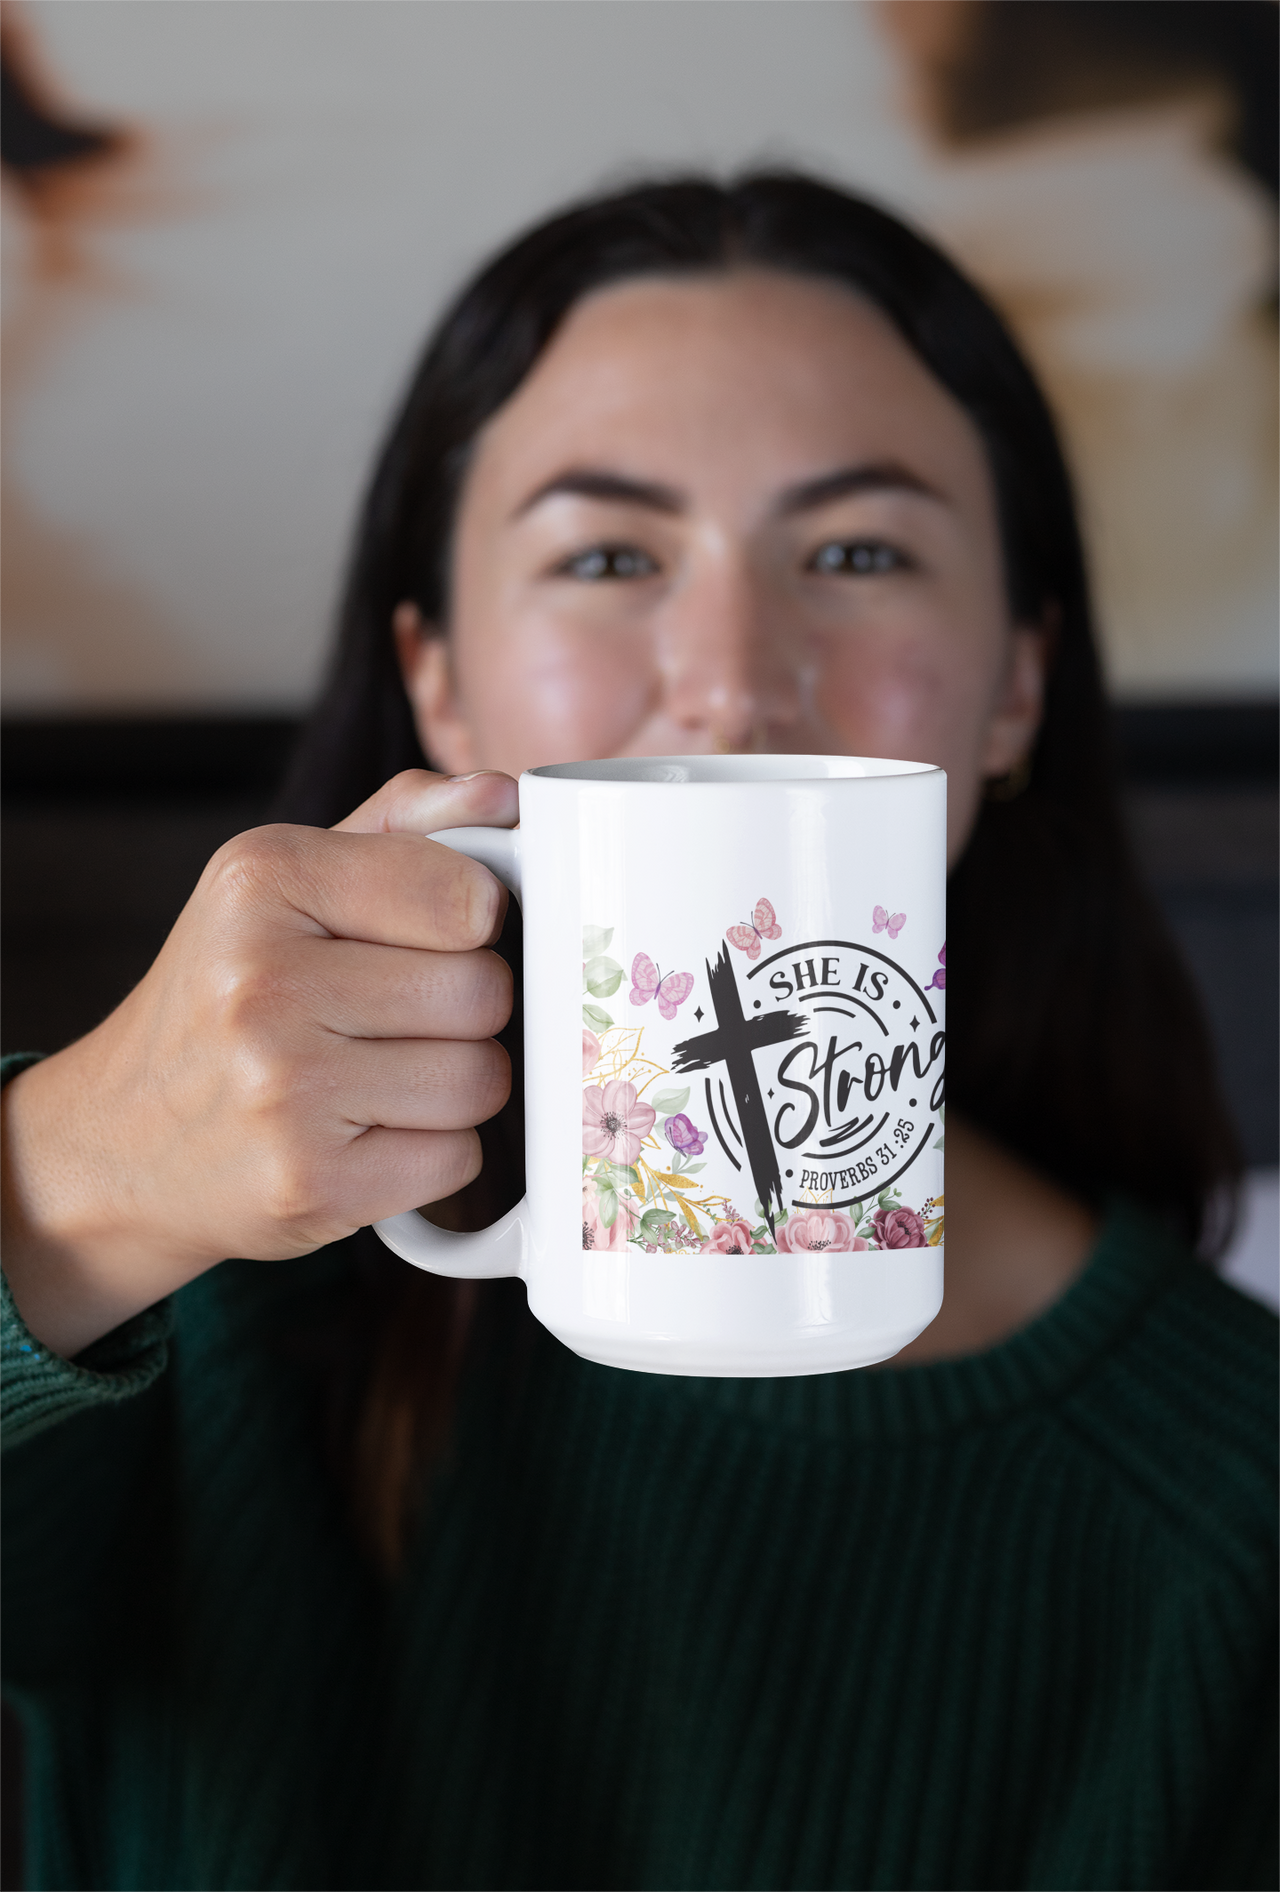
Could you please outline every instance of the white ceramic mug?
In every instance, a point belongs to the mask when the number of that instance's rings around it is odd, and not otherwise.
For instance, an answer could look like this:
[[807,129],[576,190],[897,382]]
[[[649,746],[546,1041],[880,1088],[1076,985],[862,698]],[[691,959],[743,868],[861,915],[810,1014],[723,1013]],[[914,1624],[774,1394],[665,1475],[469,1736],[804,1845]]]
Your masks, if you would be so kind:
[[925,764],[862,758],[767,755],[621,759],[545,767],[521,776],[519,829],[459,829],[433,836],[488,866],[522,903],[524,928],[527,1196],[499,1222],[478,1234],[448,1234],[411,1211],[377,1224],[381,1238],[406,1261],[448,1276],[523,1275],[533,1313],[570,1348],[594,1362],[651,1372],[736,1376],[800,1375],[862,1366],[892,1356],[934,1319],[942,1300],[945,923],[945,773]]

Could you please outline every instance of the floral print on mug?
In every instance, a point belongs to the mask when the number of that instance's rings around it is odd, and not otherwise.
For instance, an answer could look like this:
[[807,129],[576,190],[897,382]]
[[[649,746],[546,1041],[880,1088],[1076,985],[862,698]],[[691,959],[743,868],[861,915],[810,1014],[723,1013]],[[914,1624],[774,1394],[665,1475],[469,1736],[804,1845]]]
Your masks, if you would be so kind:
[[[939,1194],[913,1207],[892,1187],[845,1207],[803,1200],[773,1213],[772,1227],[758,1199],[749,1217],[725,1195],[701,1185],[710,1130],[691,1101],[691,1087],[646,1049],[646,1026],[617,1022],[603,1002],[617,995],[625,977],[624,963],[609,955],[615,929],[589,924],[583,931],[583,1017],[582,1244],[589,1251],[736,1255],[870,1252],[938,1245],[944,1239],[943,1197]],[[653,998],[668,1021],[692,998],[697,980],[687,972],[663,973],[647,953],[633,954],[629,1004],[640,1007]],[[726,935],[751,961],[759,956],[762,941],[782,935],[770,902],[760,899],[749,924],[726,929]],[[877,908],[875,931],[888,930]],[[906,916],[892,915],[897,932]]]

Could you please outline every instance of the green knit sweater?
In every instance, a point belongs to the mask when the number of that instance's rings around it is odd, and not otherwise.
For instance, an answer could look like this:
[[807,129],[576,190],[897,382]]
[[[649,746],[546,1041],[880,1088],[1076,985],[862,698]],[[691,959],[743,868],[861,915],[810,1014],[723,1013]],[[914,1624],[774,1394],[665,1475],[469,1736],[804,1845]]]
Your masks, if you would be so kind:
[[68,1363],[43,1350],[5,1308],[5,1671],[29,1732],[29,1886],[44,1888],[971,1888],[1274,1887],[1274,1322],[1122,1205],[1112,1213],[1087,1272],[1044,1319],[981,1357],[933,1366],[764,1382],[666,1379],[583,1363],[526,1320],[499,1324],[464,1385],[454,1445],[401,1582],[388,1588],[361,1563],[320,1443],[316,1373],[287,1338],[340,1291],[351,1261],[341,1245],[298,1264],[229,1263]]

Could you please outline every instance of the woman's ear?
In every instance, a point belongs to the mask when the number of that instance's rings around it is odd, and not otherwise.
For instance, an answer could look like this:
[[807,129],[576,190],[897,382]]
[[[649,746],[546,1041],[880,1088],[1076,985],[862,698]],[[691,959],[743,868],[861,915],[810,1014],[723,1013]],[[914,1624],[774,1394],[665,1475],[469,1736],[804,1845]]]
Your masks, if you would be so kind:
[[425,622],[416,604],[403,601],[393,612],[392,629],[399,666],[423,750],[431,761],[450,774],[468,773],[477,766],[470,728],[458,704],[448,644],[444,634]]
[[983,752],[981,774],[988,780],[1006,777],[1028,760],[1042,720],[1045,686],[1055,627],[1047,621],[1042,625],[1018,625],[1013,628],[1005,675],[991,710]]

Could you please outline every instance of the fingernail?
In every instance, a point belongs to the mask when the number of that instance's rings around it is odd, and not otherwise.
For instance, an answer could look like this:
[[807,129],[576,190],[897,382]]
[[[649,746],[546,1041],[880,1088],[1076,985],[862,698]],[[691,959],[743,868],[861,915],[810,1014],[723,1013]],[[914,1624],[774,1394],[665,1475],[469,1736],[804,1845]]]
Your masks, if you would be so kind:
[[459,784],[467,783],[476,779],[482,775],[493,772],[486,770],[477,770],[468,774],[454,775],[447,778],[450,783]]

